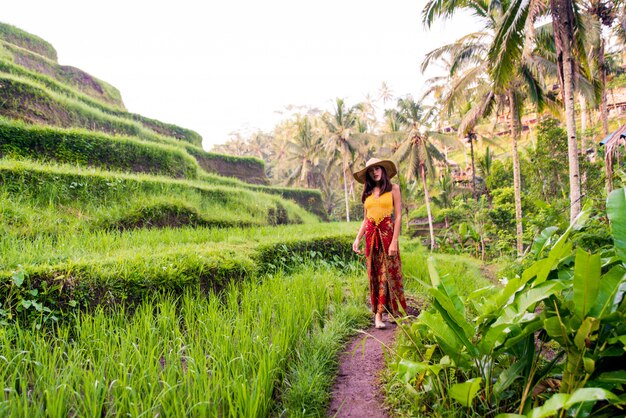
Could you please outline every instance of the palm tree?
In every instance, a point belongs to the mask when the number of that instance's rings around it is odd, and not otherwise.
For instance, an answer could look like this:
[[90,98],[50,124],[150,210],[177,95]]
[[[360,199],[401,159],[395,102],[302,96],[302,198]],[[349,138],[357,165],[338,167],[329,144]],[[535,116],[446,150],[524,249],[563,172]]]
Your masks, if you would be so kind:
[[355,108],[347,108],[342,98],[337,98],[335,102],[335,108],[333,113],[326,113],[321,117],[326,126],[328,131],[328,137],[325,144],[326,148],[333,156],[337,156],[341,161],[344,187],[344,194],[346,214],[346,221],[350,221],[349,211],[348,184],[349,178],[351,184],[351,162],[357,147],[352,136],[357,127],[358,116]]
[[394,96],[393,97],[393,92],[387,84],[386,82],[382,82],[381,86],[378,91],[379,97],[383,102],[383,106],[387,106],[386,105],[387,102],[392,100]]
[[[578,7],[573,0],[550,0],[550,7],[549,12],[552,18],[553,32],[556,50],[556,60],[558,72],[558,79],[561,90],[565,111],[568,140],[569,177],[570,185],[570,221],[574,220],[581,210],[581,190],[578,157],[578,146],[576,132],[574,100],[575,87],[576,59],[580,60],[584,63],[586,59],[583,46],[584,32],[577,11]],[[532,29],[537,19],[543,12],[543,0],[511,0],[508,9],[497,28],[495,38],[490,51],[491,72],[494,79],[501,85],[506,85],[515,73],[515,69],[519,59],[525,52],[523,38],[527,35],[533,37]],[[588,68],[587,64],[581,67]]]
[[427,135],[425,115],[424,109],[410,97],[399,99],[397,105],[395,112],[395,117],[398,122],[404,129],[404,138],[394,156],[397,161],[406,161],[408,167],[406,175],[406,180],[421,179],[424,193],[424,197],[427,210],[430,235],[430,246],[432,251],[435,246],[435,241],[433,223],[427,181],[427,176],[435,178],[435,169],[433,160],[445,160],[440,151],[430,142]]
[[483,177],[489,176],[493,162],[493,154],[488,146],[484,154],[478,158],[477,163],[478,169]]
[[291,174],[287,180],[287,184],[292,185],[296,180],[301,184],[305,184],[307,188],[312,188],[317,186],[315,179],[315,169],[319,164],[322,151],[322,138],[320,134],[314,131],[308,117],[306,116],[297,120],[298,130],[297,135],[288,142],[287,149],[287,161],[295,163]]
[[[428,54],[423,64],[423,68],[431,62],[444,56],[449,56],[449,69],[452,80],[446,93],[442,97],[448,109],[457,108],[469,102],[469,108],[458,125],[458,135],[467,138],[475,134],[475,128],[479,121],[497,108],[507,108],[509,115],[509,128],[511,133],[515,198],[517,250],[520,256],[523,252],[523,237],[521,195],[521,181],[518,146],[521,135],[521,113],[525,100],[529,99],[541,110],[546,102],[542,88],[537,78],[540,72],[547,63],[536,59],[528,49],[507,67],[506,78],[496,71],[488,71],[494,66],[493,61],[500,58],[493,56],[494,43],[498,41],[498,27],[502,24],[509,2],[473,0],[458,3],[452,0],[430,0],[424,12],[424,23],[428,25],[437,17],[449,17],[461,8],[469,10],[473,15],[481,19],[485,30],[466,35],[457,42],[439,48]],[[516,39],[523,45],[522,38]]]

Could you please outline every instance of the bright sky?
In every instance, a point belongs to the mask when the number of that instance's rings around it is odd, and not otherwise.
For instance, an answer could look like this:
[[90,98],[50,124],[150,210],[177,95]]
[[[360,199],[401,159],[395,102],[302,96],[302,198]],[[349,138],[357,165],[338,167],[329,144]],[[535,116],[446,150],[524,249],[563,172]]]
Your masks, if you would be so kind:
[[466,18],[440,25],[429,31],[424,30],[420,22],[424,0],[325,0],[305,1],[283,0],[227,0],[223,1],[177,0],[118,0],[96,1],[74,0],[15,0],[3,2],[0,20],[42,37],[57,49],[60,64],[75,66],[117,87],[129,111],[194,130],[203,136],[205,149],[226,141],[232,131],[269,130],[282,118],[279,113],[287,105],[308,105],[329,110],[335,98],[342,97],[351,105],[363,100],[368,92],[375,98],[382,83],[386,82],[396,96],[419,95],[425,77],[420,74],[419,65],[425,53],[470,31],[473,23]]

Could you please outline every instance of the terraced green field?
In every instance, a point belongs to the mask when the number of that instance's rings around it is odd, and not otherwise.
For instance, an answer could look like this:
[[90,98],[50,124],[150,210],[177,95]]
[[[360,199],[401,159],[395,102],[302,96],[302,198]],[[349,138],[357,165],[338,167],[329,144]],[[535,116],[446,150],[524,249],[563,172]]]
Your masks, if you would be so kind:
[[[225,156],[204,152],[191,132],[125,112],[113,99],[102,103],[77,87],[0,60],[0,86],[16,100],[4,103],[0,123],[0,323],[0,378],[6,393],[0,400],[0,416],[30,416],[91,415],[108,416],[154,414],[160,415],[249,416],[323,414],[333,377],[336,354],[346,336],[366,323],[369,316],[363,303],[363,271],[349,248],[355,225],[324,224],[319,191],[264,187],[263,163],[255,159]],[[51,58],[38,58],[54,69]],[[47,114],[41,114],[43,102],[49,105]]]

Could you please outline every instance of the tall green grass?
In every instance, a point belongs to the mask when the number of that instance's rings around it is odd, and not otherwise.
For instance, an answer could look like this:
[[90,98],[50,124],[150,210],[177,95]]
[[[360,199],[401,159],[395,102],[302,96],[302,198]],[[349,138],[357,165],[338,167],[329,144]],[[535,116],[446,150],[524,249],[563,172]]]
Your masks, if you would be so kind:
[[[187,142],[200,146],[202,141],[201,136],[195,132],[175,125],[162,122],[142,116],[137,114],[126,112],[121,102],[119,92],[115,91],[113,95],[120,103],[102,102],[82,91],[75,89],[73,85],[71,86],[42,73],[30,70],[22,66],[10,62],[14,57],[15,52],[10,45],[3,44],[0,40],[0,71],[17,76],[32,80],[44,86],[50,90],[75,99],[89,106],[111,115],[122,117],[140,122],[145,126],[160,134],[180,139],[186,138]],[[106,85],[107,84],[98,80],[100,84]],[[3,45],[6,51],[3,55]]]
[[197,178],[200,168],[197,161],[181,147],[140,141],[135,138],[108,135],[82,129],[64,129],[55,127],[30,125],[20,121],[12,121],[0,117],[0,158],[27,158],[32,160],[76,164],[119,171],[138,172],[181,178]]
[[[311,398],[312,407],[297,402],[280,404],[281,399],[295,399],[295,389],[304,385],[292,372],[302,361],[300,353],[325,350],[330,358],[339,345],[314,342],[330,332],[340,339],[368,313],[355,307],[356,298],[349,290],[362,275],[345,275],[334,269],[309,269],[290,276],[280,274],[230,287],[219,297],[204,297],[189,293],[179,299],[163,297],[142,305],[132,315],[120,308],[113,313],[78,314],[73,324],[62,325],[51,334],[15,327],[0,327],[0,381],[5,389],[0,401],[0,415],[12,417],[65,416],[198,416],[253,417],[287,414],[293,416],[308,410],[322,411],[325,397]],[[314,380],[305,380],[312,392],[318,384],[327,389],[332,377],[332,365],[323,366]]]
[[317,237],[332,236],[353,235],[358,227],[353,223],[317,223],[309,224],[251,228],[187,228],[141,229],[130,231],[93,231],[77,234],[70,232],[55,236],[41,235],[31,239],[25,239],[4,235],[0,237],[0,270],[14,268],[19,264],[25,265],[50,264],[70,260],[77,262],[126,255],[181,250],[188,248],[193,249],[197,247],[216,248],[228,245],[238,247],[245,251],[262,244],[270,244],[287,243],[293,240],[311,240]]
[[[6,233],[31,237],[42,234],[57,235],[71,228],[74,232],[99,229],[129,229],[146,226],[179,226],[185,224],[180,218],[188,218],[186,224],[201,226],[259,226],[288,223],[318,222],[317,218],[298,205],[282,198],[244,188],[224,186],[212,186],[203,181],[185,181],[159,176],[124,174],[64,165],[56,166],[43,165],[25,161],[0,160],[0,226]],[[171,223],[166,217],[175,218]]]
[[[4,73],[0,73],[0,79],[6,99],[3,103],[2,113],[14,119],[25,119],[29,121],[34,118],[38,121],[44,121],[48,124],[64,127],[79,127],[87,129],[101,131],[111,134],[119,134],[138,137],[144,140],[171,145],[181,145],[180,141],[186,141],[187,138],[176,139],[159,134],[136,121],[119,116],[106,113],[96,108],[90,106],[78,100],[50,90],[38,82],[19,76]],[[193,138],[193,144],[197,146],[197,138]],[[40,110],[39,106],[45,106],[45,111]]]
[[26,49],[34,52],[53,61],[57,61],[57,53],[54,47],[50,43],[39,37],[16,27],[5,23],[0,22],[0,38]]
[[449,276],[462,295],[467,295],[475,290],[492,284],[483,274],[481,270],[481,261],[467,256],[431,253],[415,240],[408,240],[401,243],[402,258],[405,290],[410,294],[423,300],[427,297],[425,287],[420,283],[424,282],[430,284],[430,278],[427,263],[428,257],[432,256],[436,262],[439,276]]

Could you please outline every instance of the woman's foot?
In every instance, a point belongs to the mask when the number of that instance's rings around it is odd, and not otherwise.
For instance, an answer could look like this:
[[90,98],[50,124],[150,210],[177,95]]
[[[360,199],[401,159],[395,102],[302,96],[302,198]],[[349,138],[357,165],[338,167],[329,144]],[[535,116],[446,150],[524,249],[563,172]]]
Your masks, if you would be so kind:
[[375,316],[375,328],[380,329],[386,328],[386,326],[384,322],[382,320],[382,314],[378,313]]

